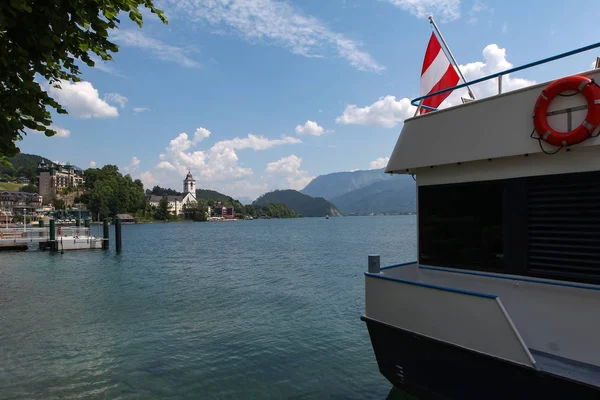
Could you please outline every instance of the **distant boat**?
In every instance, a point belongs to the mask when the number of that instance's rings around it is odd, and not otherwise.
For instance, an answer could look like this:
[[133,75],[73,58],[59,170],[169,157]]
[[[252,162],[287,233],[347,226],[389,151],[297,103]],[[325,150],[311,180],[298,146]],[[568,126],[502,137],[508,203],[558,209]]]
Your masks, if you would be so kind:
[[329,219],[329,217],[330,216],[326,215],[325,219]]

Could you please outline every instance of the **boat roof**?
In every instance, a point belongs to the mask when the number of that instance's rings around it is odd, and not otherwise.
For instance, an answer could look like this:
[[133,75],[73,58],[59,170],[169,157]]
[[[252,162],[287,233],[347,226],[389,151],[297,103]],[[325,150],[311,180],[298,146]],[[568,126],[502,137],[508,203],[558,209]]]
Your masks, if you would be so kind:
[[[387,173],[415,173],[417,169],[477,161],[536,154],[556,150],[556,148],[531,137],[533,130],[533,109],[539,95],[550,82],[544,82],[539,84],[417,116],[406,120],[386,169]],[[571,108],[584,104],[583,96],[557,97],[551,104],[549,112]],[[555,129],[566,131],[568,122],[567,113],[547,117],[549,122]],[[588,148],[600,144],[600,138],[591,138],[568,148],[574,150]],[[579,125],[585,117],[587,109],[580,109],[571,113],[573,127]],[[600,69],[577,74],[587,76],[600,82]]]

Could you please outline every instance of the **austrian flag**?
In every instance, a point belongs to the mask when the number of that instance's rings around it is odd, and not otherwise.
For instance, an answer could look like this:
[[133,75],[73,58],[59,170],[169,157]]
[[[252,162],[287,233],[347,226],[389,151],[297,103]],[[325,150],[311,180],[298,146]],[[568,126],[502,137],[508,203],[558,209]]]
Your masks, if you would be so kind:
[[[434,33],[432,33],[428,45],[423,64],[420,85],[420,95],[422,96],[458,85],[459,80],[459,76],[453,65],[449,61]],[[449,91],[438,95],[424,99],[422,104],[429,107],[438,108],[443,101],[453,92]],[[420,113],[432,111],[423,108]]]

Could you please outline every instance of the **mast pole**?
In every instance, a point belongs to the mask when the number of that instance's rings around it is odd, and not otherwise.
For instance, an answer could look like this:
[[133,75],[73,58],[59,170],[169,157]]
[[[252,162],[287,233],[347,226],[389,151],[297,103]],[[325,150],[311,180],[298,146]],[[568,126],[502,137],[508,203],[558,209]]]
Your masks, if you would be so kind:
[[[447,53],[449,57],[451,62],[453,63],[456,68],[458,73],[461,78],[465,83],[467,82],[458,64],[446,42],[437,25],[434,20],[432,14],[428,18],[439,38]],[[476,98],[471,90],[469,86],[467,86],[468,92],[471,98],[475,100]]]

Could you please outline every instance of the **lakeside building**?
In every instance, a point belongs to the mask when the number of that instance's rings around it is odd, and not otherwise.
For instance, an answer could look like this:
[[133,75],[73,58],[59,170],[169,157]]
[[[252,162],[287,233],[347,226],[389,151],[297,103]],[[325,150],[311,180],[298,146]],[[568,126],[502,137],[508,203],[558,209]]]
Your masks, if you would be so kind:
[[42,161],[38,166],[38,192],[42,197],[42,201],[44,205],[50,204],[58,191],[64,188],[71,187],[82,187],[84,183],[83,172],[82,170],[71,165],[60,165],[52,163],[48,164]]
[[195,180],[189,170],[188,173],[183,181],[183,194],[179,195],[153,195],[145,196],[149,204],[154,207],[158,207],[161,200],[165,200],[168,202],[167,209],[173,215],[184,216],[184,205],[194,202],[196,202],[196,198],[195,193],[196,189]]
[[117,214],[116,217],[119,218],[122,224],[131,224],[135,223],[135,221],[134,217],[129,214]]
[[214,207],[210,208],[209,209],[209,215],[213,216],[214,217],[221,217],[225,219],[234,219],[235,213],[234,207],[232,206],[225,206],[218,202]]
[[21,192],[15,191],[0,191],[0,209],[12,215],[21,215],[26,214],[33,217],[42,206],[42,196],[36,193]]

